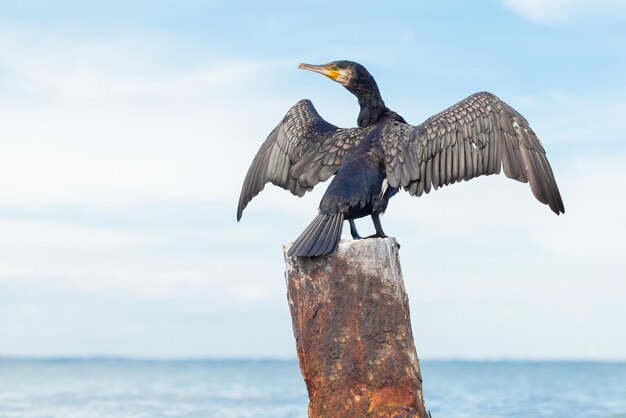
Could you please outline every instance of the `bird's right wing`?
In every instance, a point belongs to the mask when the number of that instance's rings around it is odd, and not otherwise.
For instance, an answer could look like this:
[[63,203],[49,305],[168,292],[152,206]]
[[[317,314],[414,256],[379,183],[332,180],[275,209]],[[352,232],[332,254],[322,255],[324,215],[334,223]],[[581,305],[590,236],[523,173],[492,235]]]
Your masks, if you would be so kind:
[[325,121],[317,112],[309,100],[301,100],[288,111],[282,122],[277,125],[262,145],[254,158],[243,183],[237,211],[237,219],[240,220],[243,211],[252,198],[262,191],[266,183],[270,182],[289,191],[294,195],[301,196],[312,189],[317,184],[326,180],[336,173],[346,152],[353,146],[368,132],[368,128],[341,129]]
[[544,149],[525,118],[510,106],[491,93],[481,92],[467,98],[430,118],[417,127],[399,123],[389,125],[383,134],[386,159],[386,170],[389,183],[392,187],[402,187],[412,195],[421,195],[439,187],[485,175],[498,174],[502,166],[506,176],[521,182],[529,182],[533,193],[540,202],[548,205],[556,214],[564,213],[564,205]]

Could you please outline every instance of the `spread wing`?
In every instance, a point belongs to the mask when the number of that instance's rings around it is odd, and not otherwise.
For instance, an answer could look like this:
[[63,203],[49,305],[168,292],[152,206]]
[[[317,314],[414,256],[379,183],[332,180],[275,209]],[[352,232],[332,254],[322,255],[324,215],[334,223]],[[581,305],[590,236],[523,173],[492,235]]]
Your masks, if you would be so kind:
[[368,128],[341,129],[325,121],[318,113],[309,100],[301,100],[293,106],[264,142],[254,158],[243,183],[237,211],[237,219],[240,220],[243,211],[252,198],[262,191],[266,183],[270,182],[289,191],[294,195],[301,196],[319,183],[326,180],[336,173],[346,152],[353,146],[368,132]]
[[506,176],[521,182],[528,182],[535,197],[541,202],[548,205],[557,214],[564,213],[564,206],[552,170],[539,140],[523,116],[491,93],[481,92],[467,98],[426,120],[423,124],[416,126],[398,123],[387,127],[383,134],[383,143],[386,159],[386,172],[389,184],[393,187],[402,187],[412,195],[420,195],[442,186],[484,175],[498,174],[502,167]]

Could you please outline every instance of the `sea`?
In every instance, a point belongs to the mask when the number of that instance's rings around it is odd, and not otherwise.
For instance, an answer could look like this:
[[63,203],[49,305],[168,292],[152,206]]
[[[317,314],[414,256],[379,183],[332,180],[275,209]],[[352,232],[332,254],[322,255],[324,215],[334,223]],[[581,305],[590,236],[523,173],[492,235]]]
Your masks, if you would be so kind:
[[[0,357],[0,418],[178,418],[307,418],[307,393],[296,360],[150,360],[95,358],[17,359]],[[550,361],[425,361],[420,361],[426,405],[433,418],[501,418],[626,418],[626,362]]]

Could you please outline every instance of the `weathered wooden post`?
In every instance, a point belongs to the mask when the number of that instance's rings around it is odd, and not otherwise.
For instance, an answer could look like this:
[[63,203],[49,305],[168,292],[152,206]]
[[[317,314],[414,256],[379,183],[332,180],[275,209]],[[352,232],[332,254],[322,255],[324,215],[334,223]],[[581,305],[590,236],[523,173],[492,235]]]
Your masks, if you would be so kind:
[[327,256],[311,258],[286,256],[289,246],[285,247],[287,289],[299,363],[309,394],[309,418],[316,418],[401,418],[428,418],[423,399],[420,370],[411,330],[408,301],[404,286],[395,238],[342,241],[337,251]]

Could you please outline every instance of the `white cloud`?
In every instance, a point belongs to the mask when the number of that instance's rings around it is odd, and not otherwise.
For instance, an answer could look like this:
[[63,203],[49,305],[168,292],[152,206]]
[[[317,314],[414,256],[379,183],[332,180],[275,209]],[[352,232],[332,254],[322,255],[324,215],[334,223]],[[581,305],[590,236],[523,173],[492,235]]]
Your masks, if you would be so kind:
[[[158,33],[127,32],[105,37],[92,36],[70,37],[62,33],[51,33],[43,29],[25,28],[4,22],[0,32],[0,63],[3,68],[3,77],[9,78],[14,89],[57,100],[94,98],[101,100],[114,97],[129,98],[136,96],[161,96],[166,93],[175,94],[183,90],[185,95],[194,90],[204,95],[206,89],[224,88],[229,89],[234,85],[247,82],[250,75],[272,64],[271,62],[243,60],[219,60],[213,61],[185,55],[178,44]],[[177,60],[173,60],[170,54],[177,52]]]
[[288,105],[247,93],[256,87],[256,76],[271,73],[277,62],[222,60],[219,64],[188,62],[189,66],[171,67],[165,51],[145,50],[139,40],[41,40],[40,35],[12,29],[0,31],[0,35],[9,33],[16,36],[0,36],[0,64],[6,69],[0,82],[8,92],[0,98],[0,123],[2,127],[3,145],[0,157],[0,178],[12,180],[0,182],[0,193],[5,201],[22,202],[81,202],[108,201],[129,195],[181,198],[210,198],[230,196],[234,179],[238,180],[245,164],[240,157],[241,145],[254,139],[259,143],[273,126],[262,121],[281,118]]
[[617,0],[599,0],[595,1],[583,0],[504,0],[504,4],[525,18],[538,23],[553,23],[560,22],[593,16],[602,16],[607,17],[624,16],[626,12],[626,5],[623,1]]
[[0,218],[0,228],[3,232],[0,242],[0,248],[4,253],[18,249],[25,249],[32,251],[72,250],[78,248],[82,251],[95,251],[112,248],[121,250],[141,246],[156,246],[160,244],[158,237],[148,236],[124,229],[116,229],[111,227],[87,225],[74,222],[61,222],[39,221],[35,219],[23,220]]
[[269,293],[268,289],[259,283],[245,283],[235,286],[231,286],[226,289],[226,294],[231,296],[241,303],[245,303],[256,302],[264,300],[268,298]]

